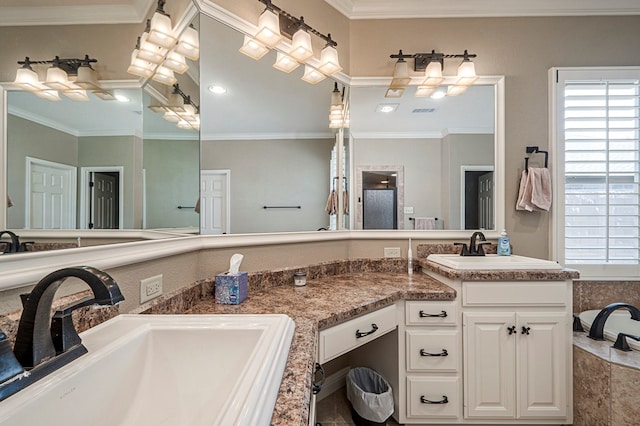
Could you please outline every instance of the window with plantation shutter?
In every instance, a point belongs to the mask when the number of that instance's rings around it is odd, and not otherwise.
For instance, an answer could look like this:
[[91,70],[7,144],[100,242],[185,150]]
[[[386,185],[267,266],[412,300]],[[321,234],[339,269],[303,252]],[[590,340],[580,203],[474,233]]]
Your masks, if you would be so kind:
[[640,69],[605,69],[557,70],[555,96],[556,108],[555,123],[556,137],[554,153],[559,160],[557,178],[559,202],[555,214],[559,216],[554,234],[559,251],[556,256],[563,259],[562,263],[589,271],[590,264],[606,274],[635,275],[640,262]]

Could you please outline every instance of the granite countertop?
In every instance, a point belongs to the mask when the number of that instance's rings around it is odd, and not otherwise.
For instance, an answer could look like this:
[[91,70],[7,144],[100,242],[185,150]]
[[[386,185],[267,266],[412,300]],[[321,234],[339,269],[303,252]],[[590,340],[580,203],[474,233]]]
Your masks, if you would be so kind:
[[448,278],[469,281],[559,281],[578,279],[580,275],[578,270],[565,268],[557,270],[536,270],[532,269],[522,270],[460,270],[447,267],[426,259],[419,259],[419,265],[425,270],[429,270]]
[[251,292],[248,298],[239,305],[217,305],[212,298],[204,299],[184,312],[190,314],[286,314],[294,320],[296,326],[272,420],[273,425],[306,425],[308,421],[311,390],[317,350],[318,330],[329,327],[359,315],[392,304],[398,300],[454,300],[457,294],[452,288],[422,273],[414,273],[411,277],[405,273],[381,272],[361,272],[343,274],[308,280],[305,287],[297,287],[292,284]]

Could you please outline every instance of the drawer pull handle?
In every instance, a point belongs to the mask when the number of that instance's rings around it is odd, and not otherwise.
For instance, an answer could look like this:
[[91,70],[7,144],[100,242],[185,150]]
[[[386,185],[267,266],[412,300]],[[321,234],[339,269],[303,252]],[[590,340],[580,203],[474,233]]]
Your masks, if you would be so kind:
[[318,382],[314,382],[312,386],[312,393],[315,395],[319,393],[321,391],[324,384],[325,378],[325,372],[322,366],[318,363],[316,363],[315,366],[314,379],[317,374],[317,373],[321,373],[321,380]]
[[422,310],[420,310],[419,313],[419,317],[422,318],[435,317],[439,317],[446,318],[447,316],[447,312],[443,310],[440,314],[432,314],[426,313]]
[[530,333],[530,327],[528,327],[522,326],[521,333],[524,335],[529,335]]
[[433,357],[448,356],[448,352],[446,349],[442,349],[442,352],[440,353],[429,353],[427,352],[423,349],[420,350],[420,355],[423,356],[429,356]]
[[428,404],[446,404],[449,402],[447,396],[445,395],[442,400],[438,401],[432,401],[427,399],[423,396],[420,397],[420,399],[421,403]]
[[508,333],[508,335],[512,335],[512,334],[516,333],[516,326],[514,325],[510,327],[507,327]]
[[358,329],[355,334],[356,338],[361,338],[372,334],[378,330],[378,326],[374,323],[371,324],[372,329],[371,331],[365,332],[360,332],[360,330]]

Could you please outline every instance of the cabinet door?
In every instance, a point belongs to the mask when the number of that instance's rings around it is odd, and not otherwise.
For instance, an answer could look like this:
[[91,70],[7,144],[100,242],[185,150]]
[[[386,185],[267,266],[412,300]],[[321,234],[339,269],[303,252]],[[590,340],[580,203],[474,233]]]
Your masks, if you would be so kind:
[[518,417],[523,419],[544,418],[565,418],[567,413],[567,351],[568,325],[566,315],[561,313],[533,313],[525,314],[517,313],[518,335],[517,366],[518,376]]
[[465,412],[465,418],[478,418],[504,419],[515,417],[515,366],[516,322],[515,313],[490,313],[463,313],[464,364]]

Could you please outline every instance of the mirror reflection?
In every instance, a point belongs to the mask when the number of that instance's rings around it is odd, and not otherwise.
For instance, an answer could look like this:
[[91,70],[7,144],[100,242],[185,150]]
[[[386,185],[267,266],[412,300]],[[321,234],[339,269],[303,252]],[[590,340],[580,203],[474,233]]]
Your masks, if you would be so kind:
[[[331,161],[336,142],[335,131],[329,128],[329,108],[334,81],[326,79],[314,85],[300,80],[304,70],[302,66],[288,74],[275,69],[276,52],[272,51],[257,61],[238,52],[244,41],[243,34],[209,17],[200,16],[200,40],[214,40],[201,50],[201,114],[203,118],[201,128],[201,233],[209,234],[299,231],[312,231],[330,227],[331,216],[325,210],[337,163]],[[210,90],[215,86],[224,87],[225,93],[215,93]]]
[[177,203],[193,206],[198,196],[198,134],[179,129],[148,109],[150,95],[138,89],[114,89],[120,100],[105,101],[90,94],[89,102],[76,102],[63,97],[57,103],[41,99],[28,92],[8,91],[7,140],[7,193],[10,200],[7,209],[7,227],[13,229],[148,229],[169,228],[189,231],[198,227],[198,216],[192,211],[177,209]]
[[495,229],[494,195],[495,145],[495,88],[491,85],[471,86],[463,95],[438,99],[414,97],[415,87],[408,87],[402,98],[384,98],[387,86],[360,86],[351,88],[351,136],[355,190],[355,229]]

